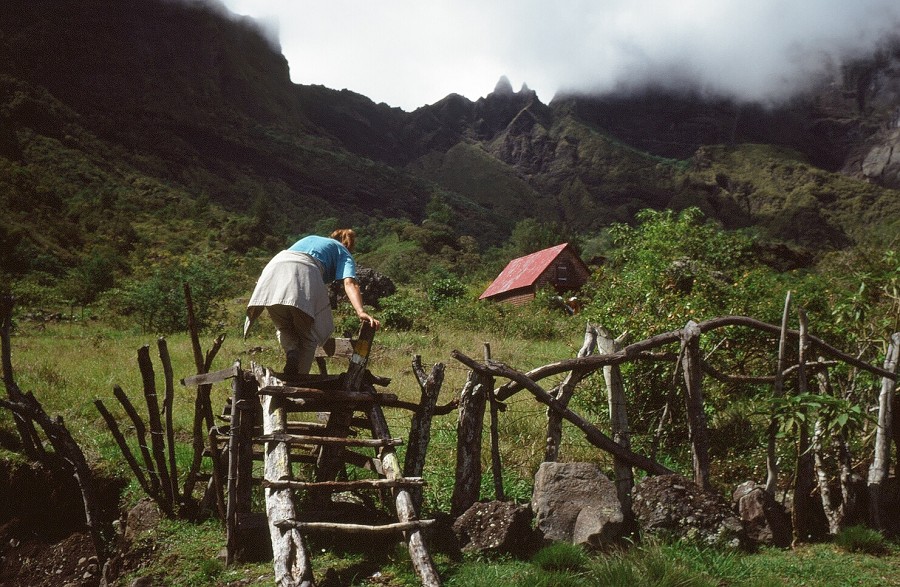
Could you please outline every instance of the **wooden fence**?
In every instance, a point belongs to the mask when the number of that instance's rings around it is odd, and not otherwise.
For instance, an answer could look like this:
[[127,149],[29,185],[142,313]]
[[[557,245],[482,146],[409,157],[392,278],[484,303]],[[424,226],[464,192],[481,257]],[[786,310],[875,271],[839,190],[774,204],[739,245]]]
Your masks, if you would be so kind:
[[[704,377],[722,381],[772,385],[775,395],[783,394],[785,377],[794,376],[801,394],[814,373],[827,382],[826,369],[841,362],[882,378],[875,445],[868,474],[869,519],[872,526],[884,529],[882,488],[889,472],[891,442],[896,439],[897,415],[894,411],[900,333],[892,335],[883,367],[874,366],[810,334],[802,310],[799,331],[786,328],[790,301],[788,297],[783,323],[780,327],[743,316],[726,316],[702,322],[689,321],[682,329],[661,334],[625,346],[600,327],[588,324],[584,343],[577,357],[545,365],[524,373],[491,359],[488,352],[482,362],[454,350],[451,356],[472,370],[461,395],[456,480],[450,513],[459,514],[478,500],[481,471],[481,431],[486,405],[491,406],[492,468],[497,497],[503,494],[495,432],[499,405],[523,389],[549,408],[545,460],[556,460],[560,450],[561,422],[565,420],[582,431],[589,443],[612,455],[617,486],[624,508],[629,508],[634,466],[652,475],[672,473],[670,469],[649,457],[631,450],[627,409],[620,365],[642,361],[667,361],[679,364],[684,380],[683,389],[692,459],[693,480],[701,487],[710,488],[709,437],[704,395]],[[741,327],[773,335],[778,341],[777,366],[773,375],[741,376],[723,374],[705,361],[701,353],[700,337],[727,327]],[[809,524],[810,499],[817,480],[827,515],[839,518],[839,501],[829,496],[828,477],[816,470],[814,436],[801,430],[793,492],[795,539],[805,535]],[[568,407],[577,384],[590,374],[603,368],[608,392],[611,429],[609,435]],[[768,430],[767,489],[773,493],[780,473],[775,451],[777,425],[774,419]],[[785,349],[790,340],[799,344],[798,361],[796,365],[785,365]],[[544,378],[567,373],[562,382],[547,390],[539,384]],[[493,377],[507,380],[494,388]],[[819,359],[809,360],[814,353]]]

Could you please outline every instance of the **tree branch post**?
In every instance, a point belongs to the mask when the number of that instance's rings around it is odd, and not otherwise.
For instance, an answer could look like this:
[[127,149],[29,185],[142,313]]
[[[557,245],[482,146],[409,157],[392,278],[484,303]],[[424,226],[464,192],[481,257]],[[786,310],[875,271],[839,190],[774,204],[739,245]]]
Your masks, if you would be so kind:
[[481,460],[481,451],[483,424],[486,401],[486,391],[482,376],[475,371],[471,371],[461,393],[457,429],[457,450],[455,484],[451,499],[451,516],[458,517],[479,499],[482,467]]
[[169,514],[173,513],[176,499],[172,491],[172,485],[166,461],[164,431],[162,426],[154,373],[149,353],[149,347],[145,345],[138,350],[138,362],[142,377],[144,394],[147,406],[151,448],[152,453],[160,479],[161,493],[160,506]]
[[[890,453],[892,438],[892,428],[895,416],[892,412],[895,403],[896,381],[885,377],[882,381],[882,385],[879,397],[879,404],[878,421],[873,459],[868,474],[869,511],[870,523],[875,529],[884,529],[885,521],[882,514],[883,486],[887,479],[890,467]],[[894,333],[891,338],[884,364],[884,370],[897,374],[900,354],[900,333]]]
[[[489,406],[490,418],[490,438],[491,460],[491,468],[494,486],[495,499],[499,501],[504,501],[506,500],[502,476],[502,464],[499,443],[499,412],[505,409],[505,405],[499,402],[496,398],[493,392],[494,380],[491,378],[485,380],[487,401]],[[486,362],[491,360],[491,352],[490,343],[484,342],[484,357]]]
[[[405,457],[403,473],[404,477],[420,477],[424,469],[425,460],[430,439],[430,431],[436,405],[444,378],[445,367],[443,363],[437,363],[433,365],[430,374],[426,375],[421,362],[421,356],[415,355],[412,362],[413,371],[419,383],[421,390],[421,395],[418,407],[413,414],[410,427],[410,435]],[[409,489],[417,512],[421,506],[422,500],[422,490],[418,487]]]
[[[614,441],[625,449],[631,450],[629,424],[627,412],[627,405],[624,385],[619,365],[604,366],[603,370],[608,396],[611,434]],[[632,466],[619,457],[613,457],[613,463],[617,493],[621,504],[627,516],[632,516],[631,493],[634,483]],[[611,354],[619,351],[622,347],[621,340],[615,339],[603,328],[598,329],[597,347],[600,353]]]
[[[267,517],[273,552],[273,562],[276,584],[280,586],[296,586],[311,587],[314,583],[310,554],[299,530],[295,527],[276,525],[275,520],[296,520],[296,513],[291,488],[267,487],[264,491]],[[292,479],[289,444],[281,441],[274,440],[265,442],[264,478],[266,482],[275,483]],[[264,435],[275,435],[285,433],[287,425],[287,412],[284,405],[284,397],[267,394],[260,396]],[[256,367],[256,379],[265,387],[279,381],[268,371]]]
[[[12,313],[15,300],[12,295],[1,295],[0,300],[0,343],[2,343],[2,363],[4,383],[8,398],[13,402],[22,402],[24,395],[14,380],[11,354],[10,333],[12,325]],[[13,411],[13,417],[22,445],[24,453],[31,459],[43,462],[46,458],[46,454],[40,442],[33,422],[24,415]]]
[[682,332],[681,340],[685,352],[682,361],[686,390],[686,397],[689,431],[692,447],[692,456],[694,480],[696,484],[705,489],[710,489],[709,470],[709,456],[708,435],[702,387],[702,369],[700,353],[700,329],[697,323],[693,321],[689,321]]
[[[786,295],[782,317],[779,339],[778,355],[773,392],[775,398],[783,398],[784,390],[784,380],[786,349],[789,314],[791,303],[791,294],[789,290]],[[774,496],[776,490],[779,472],[777,460],[777,441],[778,423],[774,414],[770,420],[767,432],[767,455],[766,459],[767,477],[765,488],[766,492]]]
[[[802,418],[799,423],[793,495],[792,522],[793,528],[793,546],[807,539],[810,533],[812,521],[813,500],[811,495],[815,488],[815,468],[813,452],[811,446],[808,418]],[[797,393],[802,396],[807,393],[808,387],[806,363],[809,351],[808,322],[806,313],[801,307],[798,311],[800,327],[799,350],[797,378]]]
[[[555,410],[548,408],[548,421],[544,461],[553,462],[557,460],[562,436],[562,416]],[[558,387],[556,393],[552,394],[561,406],[567,406],[573,394],[578,383],[593,370],[583,369],[573,369]],[[588,322],[586,325],[583,343],[576,356],[580,358],[591,355],[597,346],[598,330],[595,326]]]

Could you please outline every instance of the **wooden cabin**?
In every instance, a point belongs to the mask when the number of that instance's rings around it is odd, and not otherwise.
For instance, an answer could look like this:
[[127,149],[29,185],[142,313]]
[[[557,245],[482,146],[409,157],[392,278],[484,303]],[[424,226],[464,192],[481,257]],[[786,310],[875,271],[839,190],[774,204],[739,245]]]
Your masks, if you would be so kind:
[[526,303],[535,298],[536,293],[541,287],[551,286],[560,294],[578,289],[587,282],[591,271],[567,242],[510,261],[479,298],[506,302],[518,305]]

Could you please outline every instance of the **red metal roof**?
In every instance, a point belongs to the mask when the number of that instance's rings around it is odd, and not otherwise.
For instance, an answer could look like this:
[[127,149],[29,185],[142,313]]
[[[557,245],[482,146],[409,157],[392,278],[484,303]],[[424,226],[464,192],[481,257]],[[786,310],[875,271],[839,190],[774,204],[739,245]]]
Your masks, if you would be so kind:
[[564,243],[510,261],[507,265],[478,299],[484,299],[502,293],[532,285],[566,247],[569,243]]

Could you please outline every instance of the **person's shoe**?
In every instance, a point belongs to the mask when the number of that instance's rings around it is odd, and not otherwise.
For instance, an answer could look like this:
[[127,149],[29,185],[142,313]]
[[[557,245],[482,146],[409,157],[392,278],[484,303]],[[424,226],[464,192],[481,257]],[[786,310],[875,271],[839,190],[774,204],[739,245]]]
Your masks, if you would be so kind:
[[285,379],[296,378],[299,374],[299,351],[295,350],[286,352],[286,362],[283,375]]

